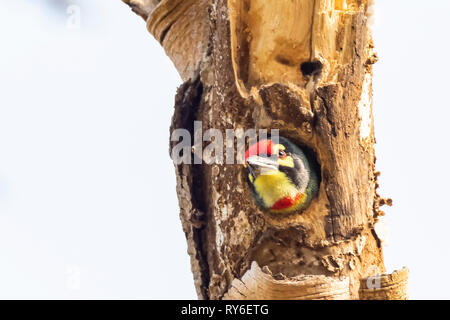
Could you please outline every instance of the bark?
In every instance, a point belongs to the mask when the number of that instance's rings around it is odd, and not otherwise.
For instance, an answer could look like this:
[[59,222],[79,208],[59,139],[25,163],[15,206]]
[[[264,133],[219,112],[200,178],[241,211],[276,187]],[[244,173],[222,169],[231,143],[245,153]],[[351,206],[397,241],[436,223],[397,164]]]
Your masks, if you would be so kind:
[[307,210],[300,214],[279,217],[261,212],[252,199],[243,166],[222,164],[176,165],[177,187],[183,229],[186,235],[197,293],[200,299],[351,299],[406,298],[407,270],[375,278],[375,289],[371,284],[377,274],[385,272],[382,250],[381,206],[392,202],[379,196],[375,163],[372,105],[372,66],[376,61],[369,25],[371,6],[370,0],[304,0],[282,1],[252,0],[123,0],[147,21],[147,28],[163,46],[185,82],[178,90],[171,130],[184,127],[194,135],[194,120],[202,121],[203,129],[216,128],[225,133],[228,128],[280,129],[280,134],[312,151],[320,167],[321,179],[319,194]]

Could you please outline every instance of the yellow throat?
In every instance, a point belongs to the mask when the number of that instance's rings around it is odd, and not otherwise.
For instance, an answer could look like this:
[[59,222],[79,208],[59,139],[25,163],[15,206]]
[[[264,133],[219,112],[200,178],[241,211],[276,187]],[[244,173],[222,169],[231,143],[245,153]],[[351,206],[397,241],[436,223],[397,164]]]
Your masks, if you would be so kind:
[[[271,171],[258,176],[255,180],[254,183],[255,190],[264,202],[264,203],[267,208],[271,208],[281,199],[288,197],[294,198],[298,195],[298,191],[294,184],[290,180],[283,172],[277,171]],[[281,212],[285,212],[295,210],[295,208],[287,208],[289,209],[277,210],[270,210],[272,211]],[[304,197],[302,197],[295,203],[295,207],[300,206]]]

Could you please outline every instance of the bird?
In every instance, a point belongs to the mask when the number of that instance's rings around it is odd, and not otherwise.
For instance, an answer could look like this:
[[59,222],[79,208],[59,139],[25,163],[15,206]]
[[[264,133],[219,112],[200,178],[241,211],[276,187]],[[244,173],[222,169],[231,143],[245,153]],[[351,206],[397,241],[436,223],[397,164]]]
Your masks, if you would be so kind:
[[245,153],[244,167],[247,169],[248,179],[252,192],[253,197],[258,205],[265,211],[274,214],[285,214],[304,211],[310,205],[312,200],[317,196],[319,188],[319,175],[317,171],[317,166],[313,161],[310,155],[308,155],[299,147],[288,139],[280,136],[279,135],[277,143],[272,139],[263,139],[249,146]]

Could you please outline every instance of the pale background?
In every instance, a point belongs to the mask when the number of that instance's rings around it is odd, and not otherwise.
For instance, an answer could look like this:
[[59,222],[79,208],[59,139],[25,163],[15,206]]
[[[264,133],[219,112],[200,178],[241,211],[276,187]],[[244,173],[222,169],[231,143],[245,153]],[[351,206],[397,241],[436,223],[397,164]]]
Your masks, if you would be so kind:
[[[184,236],[178,216],[174,171],[168,153],[169,128],[175,91],[181,80],[160,46],[146,31],[144,22],[118,0],[0,0],[0,298],[91,298],[182,299],[196,298]],[[450,105],[448,97],[450,2],[443,0],[377,0],[374,29],[376,47],[380,58],[375,67],[374,91],[378,168],[382,172],[380,194],[394,198],[394,207],[388,209],[386,218],[390,231],[389,245],[385,249],[385,260],[389,271],[407,265],[411,271],[410,290],[412,298],[450,298],[450,280],[446,275],[450,258],[448,239],[450,220],[448,205],[450,155],[447,130]],[[67,7],[75,3],[81,10],[80,29],[67,28]]]

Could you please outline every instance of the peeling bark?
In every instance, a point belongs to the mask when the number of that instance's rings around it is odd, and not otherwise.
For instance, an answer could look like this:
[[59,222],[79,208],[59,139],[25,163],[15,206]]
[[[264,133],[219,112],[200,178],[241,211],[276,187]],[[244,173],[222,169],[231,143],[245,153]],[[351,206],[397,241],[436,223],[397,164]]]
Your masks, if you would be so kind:
[[224,299],[237,299],[244,300],[248,299],[269,300],[338,300],[349,299],[349,278],[340,279],[321,275],[304,275],[289,279],[285,277],[274,276],[268,268],[261,270],[256,262],[253,262],[250,270],[247,271],[242,278],[233,280],[231,287],[224,297]]
[[[362,285],[364,279],[385,272],[382,253],[382,237],[377,224],[383,213],[379,207],[392,201],[379,197],[375,162],[372,105],[372,65],[376,60],[368,22],[371,2],[367,0],[304,0],[282,1],[250,0],[172,0],[152,1],[126,0],[147,22],[148,29],[162,45],[185,81],[178,91],[171,130],[184,127],[194,136],[194,121],[202,121],[203,129],[216,128],[225,134],[227,129],[279,129],[281,135],[312,151],[320,167],[321,181],[318,196],[303,213],[285,216],[277,216],[261,212],[252,199],[243,166],[222,164],[176,165],[177,189],[183,228],[186,235],[197,292],[200,299],[327,299],[406,298],[404,291],[390,294],[387,286],[373,294]],[[391,281],[395,274],[382,276],[382,283]],[[406,284],[407,273],[402,272],[401,288]]]

